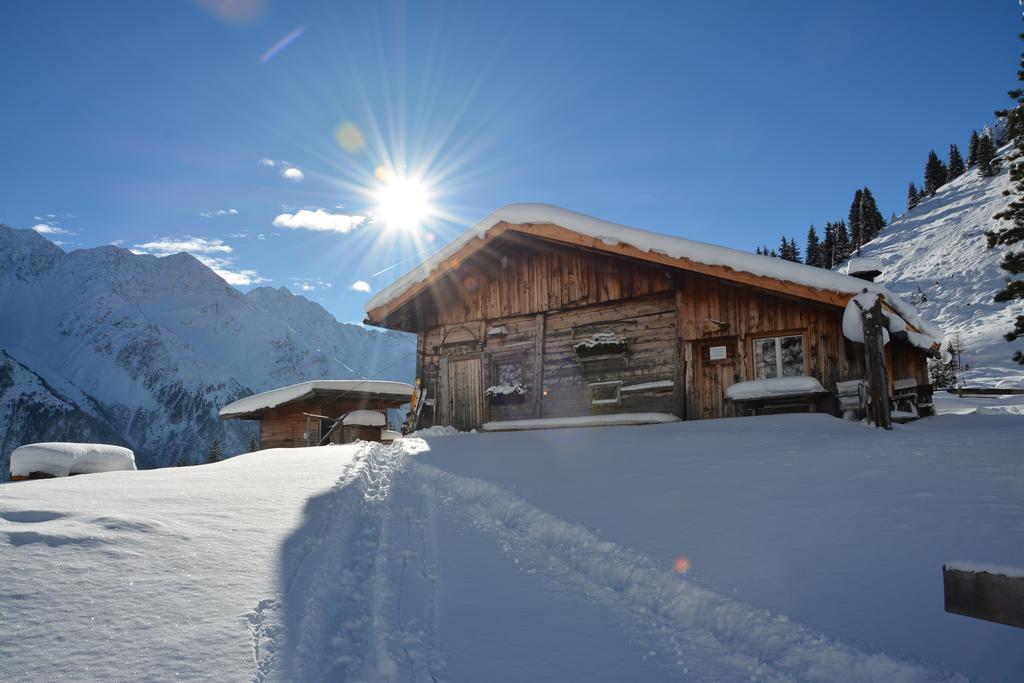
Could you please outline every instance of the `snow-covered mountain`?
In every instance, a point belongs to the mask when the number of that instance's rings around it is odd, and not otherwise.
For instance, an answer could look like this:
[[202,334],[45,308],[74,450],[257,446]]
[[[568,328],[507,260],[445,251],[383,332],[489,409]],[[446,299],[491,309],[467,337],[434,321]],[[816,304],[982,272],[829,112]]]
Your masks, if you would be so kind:
[[[985,231],[1001,227],[993,216],[1006,208],[1011,199],[1002,193],[1011,187],[1008,174],[1008,165],[1004,164],[1001,172],[992,178],[983,178],[973,169],[941,187],[937,193],[894,221],[874,240],[863,247],[861,256],[880,259],[885,268],[878,281],[916,304],[926,318],[939,324],[951,340],[958,332],[964,349],[963,359],[970,369],[963,374],[967,384],[981,386],[1024,386],[1024,368],[1010,359],[1016,346],[1006,342],[1003,335],[1012,329],[1015,318],[1024,314],[1024,301],[1007,304],[993,302],[994,294],[1005,286],[1007,274],[998,267],[1006,247],[987,248]],[[1004,157],[1013,150],[1010,145],[999,151]]]
[[310,379],[370,377],[411,381],[415,350],[413,337],[395,332],[377,332],[338,322],[322,307],[285,289],[257,288],[243,295],[193,257],[185,253],[160,258],[110,246],[66,252],[34,232],[0,226],[0,470],[4,471],[9,450],[21,443],[42,440],[105,440],[133,447],[142,466],[162,466],[182,459],[200,460],[212,439],[220,439],[227,453],[243,452],[255,431],[252,424],[220,421],[216,413],[224,404],[251,393]]

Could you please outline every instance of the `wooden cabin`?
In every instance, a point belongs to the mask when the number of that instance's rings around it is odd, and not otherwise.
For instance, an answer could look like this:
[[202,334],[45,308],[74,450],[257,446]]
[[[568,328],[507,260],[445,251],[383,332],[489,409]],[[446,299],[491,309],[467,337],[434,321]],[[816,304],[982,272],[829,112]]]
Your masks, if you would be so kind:
[[822,395],[802,398],[807,409],[840,412],[834,393],[837,381],[865,377],[864,345],[845,340],[841,319],[852,297],[867,288],[879,293],[894,334],[884,353],[890,379],[909,379],[928,392],[927,358],[938,350],[942,333],[918,317],[916,310],[878,285],[830,271],[605,222],[556,207],[529,204],[504,207],[457,238],[433,258],[380,292],[367,304],[367,324],[418,334],[417,372],[428,400],[420,425],[451,425],[464,430],[508,421],[622,413],[670,413],[682,419],[705,419],[747,414],[742,405],[726,400],[726,390],[735,383],[766,378],[806,376],[818,379]]
[[220,418],[254,420],[259,422],[259,449],[284,448],[323,445],[329,443],[347,443],[357,440],[387,441],[391,435],[387,421],[389,409],[396,409],[409,402],[413,389],[411,385],[400,382],[361,380],[319,380],[306,382],[261,393],[238,400],[221,409]]

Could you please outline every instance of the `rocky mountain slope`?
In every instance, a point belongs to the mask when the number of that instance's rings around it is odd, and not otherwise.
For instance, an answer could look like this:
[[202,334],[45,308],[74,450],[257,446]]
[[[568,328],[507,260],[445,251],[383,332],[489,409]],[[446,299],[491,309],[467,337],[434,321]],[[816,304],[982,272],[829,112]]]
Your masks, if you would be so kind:
[[[1016,345],[1005,342],[1003,335],[1011,329],[1017,316],[1024,315],[1024,302],[994,303],[993,296],[1006,284],[1007,274],[998,267],[1006,248],[987,249],[985,232],[998,226],[993,216],[1003,210],[1011,199],[1001,194],[1010,187],[1007,164],[1001,172],[993,178],[982,178],[974,168],[940,188],[937,193],[891,223],[876,239],[864,246],[861,256],[881,259],[885,270],[877,280],[916,304],[924,316],[940,325],[950,340],[959,334],[963,349],[963,360],[970,369],[962,373],[965,383],[974,386],[1024,386],[1024,368],[1010,360]],[[1013,150],[1010,145],[999,151],[1004,157]]]
[[0,471],[11,449],[20,443],[42,440],[104,440],[133,447],[142,466],[161,466],[181,460],[200,460],[211,440],[219,438],[227,454],[243,452],[255,430],[251,423],[219,421],[218,408],[243,395],[309,379],[370,377],[411,381],[415,359],[413,338],[399,333],[382,333],[338,322],[320,306],[285,289],[257,288],[243,295],[187,253],[160,258],[109,246],[65,252],[36,233],[0,226],[0,419]]

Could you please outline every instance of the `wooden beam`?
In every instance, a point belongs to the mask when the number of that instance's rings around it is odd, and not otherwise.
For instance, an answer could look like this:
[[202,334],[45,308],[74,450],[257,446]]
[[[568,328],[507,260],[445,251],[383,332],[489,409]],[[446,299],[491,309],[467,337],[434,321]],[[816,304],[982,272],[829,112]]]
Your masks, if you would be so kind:
[[534,396],[534,417],[539,419],[542,415],[542,406],[544,386],[544,362],[545,324],[546,314],[542,313],[536,315],[534,370],[535,379]]
[[876,297],[873,305],[867,309],[861,308],[861,314],[864,338],[865,358],[869,396],[868,413],[875,425],[888,430],[892,429],[891,414],[889,400],[889,385],[886,372],[883,331],[883,318],[881,310],[881,299]]

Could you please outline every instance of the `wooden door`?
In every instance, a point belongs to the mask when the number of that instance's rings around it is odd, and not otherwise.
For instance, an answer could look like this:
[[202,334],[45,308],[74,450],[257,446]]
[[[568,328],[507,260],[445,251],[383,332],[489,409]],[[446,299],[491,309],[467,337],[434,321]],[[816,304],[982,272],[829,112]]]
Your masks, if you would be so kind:
[[463,431],[481,427],[483,389],[482,384],[481,359],[478,357],[458,360],[449,360],[448,365],[449,424]]
[[740,375],[737,342],[735,336],[702,340],[693,343],[696,365],[694,394],[696,406],[695,417],[699,419],[712,419],[732,416],[734,413],[725,400],[725,390],[738,380]]

